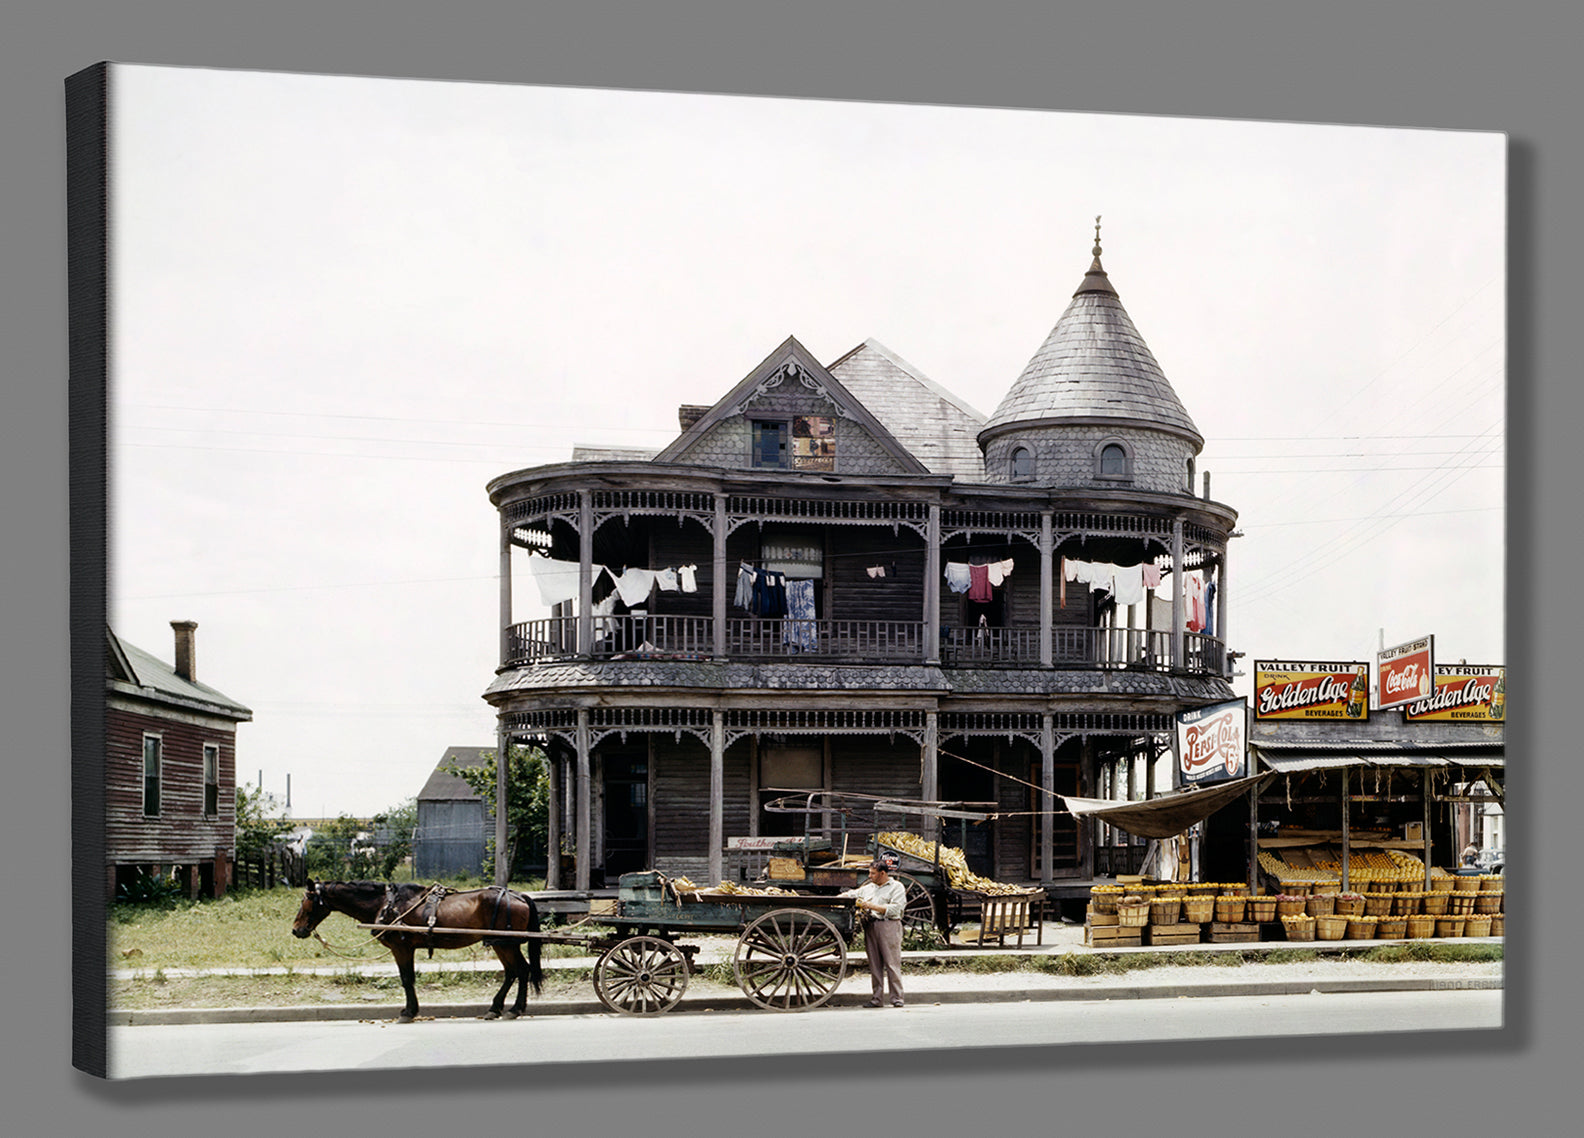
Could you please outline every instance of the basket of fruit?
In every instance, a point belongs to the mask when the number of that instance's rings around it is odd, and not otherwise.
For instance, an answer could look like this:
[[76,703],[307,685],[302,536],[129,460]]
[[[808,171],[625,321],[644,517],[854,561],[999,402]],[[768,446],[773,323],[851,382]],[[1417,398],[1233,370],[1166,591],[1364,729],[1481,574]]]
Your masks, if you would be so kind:
[[1180,921],[1183,906],[1181,896],[1155,896],[1150,901],[1150,923],[1157,925],[1174,925]]
[[1137,894],[1126,894],[1117,901],[1118,925],[1126,927],[1141,927],[1148,923],[1150,912],[1150,903]]
[[1417,915],[1422,911],[1423,893],[1416,891],[1406,891],[1395,894],[1393,911],[1394,915],[1403,916]]
[[1353,940],[1375,939],[1376,934],[1377,918],[1365,915],[1355,915],[1348,917],[1346,939]]
[[1499,893],[1504,891],[1504,877],[1500,875],[1485,875],[1480,878],[1480,892]]
[[1273,922],[1276,918],[1277,900],[1274,895],[1261,895],[1248,897],[1247,906],[1247,921],[1259,923]]
[[1287,940],[1292,941],[1314,941],[1316,933],[1316,919],[1305,914],[1283,916],[1281,920]]
[[1382,917],[1376,919],[1376,939],[1401,939],[1405,937],[1408,918],[1404,916]]
[[1356,916],[1363,915],[1365,910],[1365,899],[1362,895],[1355,893],[1343,893],[1336,896],[1334,904],[1334,914],[1342,916]]
[[1452,938],[1464,936],[1466,918],[1462,917],[1441,916],[1436,918],[1435,929],[1435,935],[1439,938]]
[[1306,911],[1309,916],[1316,917],[1331,915],[1335,913],[1337,893],[1313,893],[1307,898]]
[[1091,888],[1090,895],[1091,904],[1095,913],[1104,914],[1111,914],[1117,912],[1118,901],[1122,895],[1122,890],[1120,886],[1110,885],[1098,885]]
[[1327,914],[1314,917],[1317,939],[1329,941],[1343,940],[1346,934],[1349,921],[1349,917],[1333,914]]
[[1364,915],[1378,917],[1391,915],[1397,894],[1392,892],[1372,892],[1364,895]]
[[1500,914],[1496,914],[1491,917],[1491,926],[1490,935],[1497,937],[1504,937],[1504,915]]
[[1424,894],[1422,898],[1422,907],[1425,914],[1436,916],[1442,916],[1447,914],[1451,896],[1448,891],[1433,890]]
[[1407,917],[1406,935],[1410,939],[1425,939],[1433,937],[1435,933],[1436,917],[1431,915],[1423,914],[1415,914]]
[[1240,896],[1231,896],[1223,894],[1216,897],[1215,902],[1215,912],[1216,920],[1223,923],[1240,923],[1244,920],[1247,898]]
[[1483,937],[1491,935],[1492,918],[1488,915],[1476,915],[1466,917],[1464,935],[1470,937]]
[[1215,897],[1208,895],[1187,896],[1182,902],[1183,918],[1186,922],[1202,924],[1212,920],[1215,912]]

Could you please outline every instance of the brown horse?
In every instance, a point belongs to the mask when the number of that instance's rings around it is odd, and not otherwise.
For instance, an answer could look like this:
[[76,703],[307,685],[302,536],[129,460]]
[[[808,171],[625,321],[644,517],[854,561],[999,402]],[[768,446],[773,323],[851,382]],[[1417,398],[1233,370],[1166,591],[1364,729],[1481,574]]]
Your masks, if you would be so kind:
[[[360,923],[413,926],[413,933],[371,930],[371,935],[389,948],[397,964],[407,1000],[397,1022],[411,1023],[418,1014],[414,961],[417,949],[456,949],[482,942],[495,950],[506,973],[486,1018],[501,1018],[506,994],[514,981],[518,984],[516,999],[506,1016],[513,1019],[526,1011],[526,984],[531,984],[537,996],[542,989],[541,944],[537,938],[528,938],[528,957],[524,960],[520,937],[491,938],[490,930],[538,931],[540,918],[531,897],[502,887],[458,891],[418,884],[393,884],[369,881],[337,882],[310,881],[292,928],[293,936],[306,939],[331,912],[342,912]],[[438,932],[431,929],[464,929],[468,932]]]

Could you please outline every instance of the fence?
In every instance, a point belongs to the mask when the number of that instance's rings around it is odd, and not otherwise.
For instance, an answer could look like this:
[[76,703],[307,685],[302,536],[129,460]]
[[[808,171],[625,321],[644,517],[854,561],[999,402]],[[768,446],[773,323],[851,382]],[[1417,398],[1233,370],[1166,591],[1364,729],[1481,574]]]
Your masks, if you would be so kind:
[[306,863],[304,856],[290,849],[278,848],[254,854],[238,854],[234,864],[233,887],[269,889],[281,885],[300,887],[307,885]]

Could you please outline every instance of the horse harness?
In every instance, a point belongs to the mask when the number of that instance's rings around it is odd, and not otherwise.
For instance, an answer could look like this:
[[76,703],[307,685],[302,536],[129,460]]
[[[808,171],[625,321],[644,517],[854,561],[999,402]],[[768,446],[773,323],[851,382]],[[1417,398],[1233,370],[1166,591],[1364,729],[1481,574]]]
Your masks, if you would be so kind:
[[[434,949],[433,938],[437,920],[439,903],[447,896],[457,891],[436,883],[400,914],[396,914],[396,885],[387,883],[384,903],[373,923],[381,925],[395,925],[422,905],[422,917],[426,930],[423,946],[432,960]],[[496,901],[488,927],[494,929],[502,906],[509,892],[504,886],[496,886]],[[389,930],[382,930],[374,934],[378,940]],[[487,945],[493,943],[489,937],[482,942]]]

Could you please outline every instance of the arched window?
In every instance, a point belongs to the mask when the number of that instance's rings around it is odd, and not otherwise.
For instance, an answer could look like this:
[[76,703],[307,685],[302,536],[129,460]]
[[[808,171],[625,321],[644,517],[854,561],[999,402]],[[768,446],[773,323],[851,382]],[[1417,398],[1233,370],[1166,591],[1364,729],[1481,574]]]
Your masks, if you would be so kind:
[[1032,478],[1034,474],[1034,462],[1032,453],[1028,448],[1019,446],[1012,451],[1010,462],[1010,477],[1014,480],[1019,480]]
[[1118,443],[1108,443],[1102,449],[1100,455],[1100,475],[1108,477],[1125,477],[1128,472],[1128,460],[1126,450]]
[[1195,493],[1195,478],[1196,472],[1195,459],[1190,456],[1186,461],[1186,486],[1187,492],[1191,495]]

